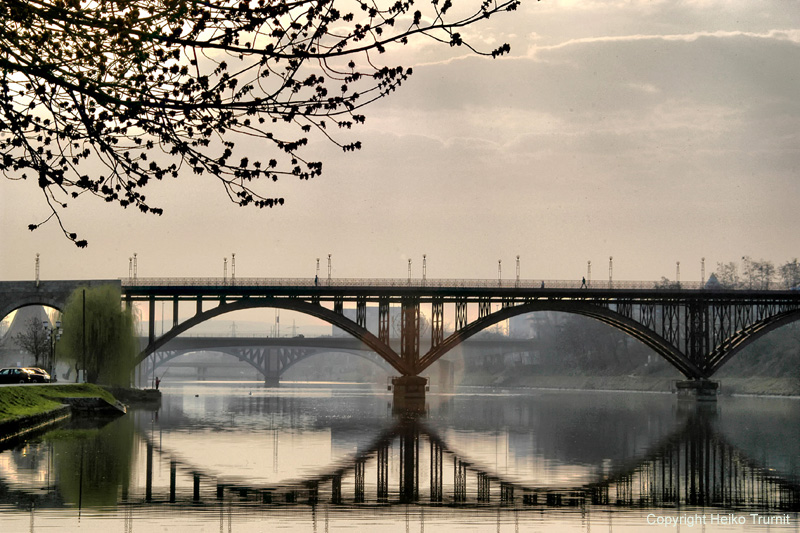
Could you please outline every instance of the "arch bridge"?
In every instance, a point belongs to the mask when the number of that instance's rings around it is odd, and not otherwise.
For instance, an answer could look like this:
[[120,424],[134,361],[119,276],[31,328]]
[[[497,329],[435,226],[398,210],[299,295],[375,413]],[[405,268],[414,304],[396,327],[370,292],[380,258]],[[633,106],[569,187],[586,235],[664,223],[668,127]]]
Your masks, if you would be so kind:
[[170,365],[174,359],[186,354],[201,351],[211,351],[227,354],[247,363],[264,376],[265,383],[270,386],[277,386],[283,373],[300,361],[324,353],[336,352],[353,354],[374,363],[388,372],[393,370],[386,360],[373,352],[359,340],[354,338],[281,338],[269,337],[265,338],[253,337],[176,337],[142,362],[144,376],[150,376],[160,367]]
[[[394,370],[385,359],[373,351],[359,339],[350,337],[178,337],[171,340],[144,360],[140,366],[143,376],[151,376],[158,368],[173,365],[176,358],[186,354],[202,351],[218,352],[229,355],[247,363],[264,376],[266,385],[277,386],[284,373],[294,365],[308,358],[327,353],[341,353],[352,354],[370,362],[390,373]],[[480,339],[472,338],[465,341],[462,346],[471,353],[492,356],[514,352],[526,352],[531,349],[533,341],[529,339],[515,339],[503,337],[498,339]],[[400,346],[399,339],[391,339],[390,345],[396,350]],[[146,338],[140,338],[140,344],[145,347],[148,342]]]
[[[690,382],[705,383],[739,350],[776,328],[800,319],[800,290],[737,290],[710,288],[698,283],[660,289],[655,282],[593,282],[587,287],[576,281],[504,280],[353,279],[275,278],[131,278],[119,280],[0,282],[0,312],[3,316],[20,307],[39,304],[62,309],[70,292],[77,287],[111,283],[121,287],[123,300],[130,306],[139,301],[149,306],[149,317],[155,316],[156,302],[172,302],[172,327],[157,338],[154,321],[150,319],[147,343],[136,362],[140,362],[189,328],[228,312],[259,307],[292,310],[322,319],[352,335],[381,357],[404,378],[414,378],[456,346],[477,333],[515,316],[536,311],[561,311],[597,319],[641,341],[678,369]],[[400,349],[390,342],[390,308],[399,309]],[[179,312],[181,302],[195,308],[190,318]],[[423,312],[429,319],[429,332],[423,340]],[[377,307],[377,313],[368,313],[368,307]],[[370,315],[377,324],[367,324]]]
[[[599,320],[641,341],[678,369],[689,381],[705,382],[742,348],[776,328],[800,319],[800,291],[787,290],[742,290],[712,289],[699,284],[684,284],[675,288],[658,288],[655,282],[596,282],[587,287],[573,281],[493,280],[347,279],[228,279],[191,278],[179,279],[122,279],[123,298],[129,306],[139,301],[149,305],[149,316],[154,316],[156,302],[172,302],[173,316],[172,327],[158,338],[151,319],[147,345],[139,356],[140,362],[180,334],[209,319],[229,312],[263,307],[292,310],[322,319],[352,335],[390,364],[404,378],[414,378],[449,351],[477,333],[517,315],[539,311],[557,311],[576,314]],[[393,306],[400,311],[400,350],[390,343],[390,310]],[[421,339],[421,316],[423,309],[430,322],[428,338]],[[195,313],[190,318],[180,317],[179,305],[190,301]],[[377,324],[368,324],[368,306],[377,307]],[[445,323],[453,330],[445,336]]]

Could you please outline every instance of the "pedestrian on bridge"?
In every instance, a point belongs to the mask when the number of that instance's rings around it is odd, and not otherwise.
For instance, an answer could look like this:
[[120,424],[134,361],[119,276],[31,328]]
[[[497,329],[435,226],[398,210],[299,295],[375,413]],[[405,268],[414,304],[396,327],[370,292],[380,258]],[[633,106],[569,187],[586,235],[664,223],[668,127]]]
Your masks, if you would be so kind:
[[582,281],[580,289],[581,288],[587,288],[586,280],[585,277],[582,277]]

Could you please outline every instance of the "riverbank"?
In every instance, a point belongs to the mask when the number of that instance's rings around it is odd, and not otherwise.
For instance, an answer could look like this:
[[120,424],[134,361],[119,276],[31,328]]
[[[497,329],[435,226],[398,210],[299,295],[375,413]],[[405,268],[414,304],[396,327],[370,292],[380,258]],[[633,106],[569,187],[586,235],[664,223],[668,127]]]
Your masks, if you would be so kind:
[[[542,389],[577,390],[607,390],[669,393],[674,391],[676,382],[681,378],[671,377],[643,376],[579,376],[536,375],[532,376],[506,376],[500,379],[494,378],[489,382],[484,382],[477,376],[471,376],[469,382],[463,380],[462,385],[469,385]],[[754,376],[745,378],[739,377],[722,377],[714,380],[720,382],[720,395],[794,396],[800,396],[800,380],[793,378],[779,378]]]
[[70,417],[73,410],[92,411],[106,411],[124,413],[125,407],[112,394],[100,387],[92,384],[69,384],[67,385],[27,385],[0,387],[0,442],[14,438],[44,426]]

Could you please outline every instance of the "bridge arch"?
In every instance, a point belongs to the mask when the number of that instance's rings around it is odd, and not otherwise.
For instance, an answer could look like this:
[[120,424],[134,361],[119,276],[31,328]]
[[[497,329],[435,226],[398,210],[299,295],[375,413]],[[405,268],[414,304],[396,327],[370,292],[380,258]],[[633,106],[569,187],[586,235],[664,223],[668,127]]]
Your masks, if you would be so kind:
[[138,357],[135,364],[139,364],[173,338],[195,326],[212,318],[235,311],[258,308],[277,308],[295,311],[319,318],[343,330],[363,342],[384,359],[395,369],[404,375],[413,374],[414,370],[387,345],[366,329],[344,316],[320,305],[293,298],[284,299],[272,298],[243,298],[230,302],[220,303],[217,307],[199,313],[179,324],[148,344]]
[[[267,378],[267,369],[260,365],[257,359],[247,355],[248,350],[243,347],[227,346],[218,347],[203,347],[174,350],[168,349],[153,353],[161,355],[152,361],[153,366],[146,369],[148,374],[178,358],[192,353],[205,352],[219,353],[230,356],[247,363]],[[306,349],[295,349],[298,355],[289,358],[285,365],[278,369],[280,377],[290,368],[300,362],[310,358],[333,353],[344,353],[354,355],[371,363],[388,372],[392,367],[380,356],[372,357],[366,350],[333,349],[329,348],[310,347]],[[253,345],[253,349],[258,348]]]
[[323,356],[327,354],[341,353],[354,355],[371,363],[385,371],[390,372],[392,367],[380,356],[376,358],[368,355],[371,352],[355,350],[337,350],[328,349],[324,350],[319,350],[302,357],[294,359],[287,364],[281,371],[283,373],[297,364],[308,359],[315,357]]
[[460,330],[452,334],[420,359],[420,371],[422,371],[466,339],[504,320],[526,313],[546,311],[555,311],[579,315],[598,320],[611,326],[642,342],[664,358],[689,379],[699,379],[706,377],[701,369],[661,336],[637,322],[615,311],[585,302],[574,301],[566,302],[542,300],[502,308],[472,322]]
[[800,320],[800,310],[790,310],[764,319],[755,323],[751,326],[744,329],[732,337],[725,350],[715,350],[709,361],[709,376],[717,371],[736,354],[748,346],[776,329]]
[[13,312],[26,307],[37,306],[49,307],[55,309],[60,312],[63,312],[64,302],[59,299],[42,295],[38,297],[29,297],[4,305],[0,310],[0,320],[3,320]]

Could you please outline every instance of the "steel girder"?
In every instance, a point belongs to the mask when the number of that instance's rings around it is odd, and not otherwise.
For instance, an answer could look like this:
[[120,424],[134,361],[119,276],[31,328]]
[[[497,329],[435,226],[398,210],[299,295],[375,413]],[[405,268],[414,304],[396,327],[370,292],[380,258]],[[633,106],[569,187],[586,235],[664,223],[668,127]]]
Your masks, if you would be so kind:
[[[738,350],[775,328],[800,318],[800,302],[795,298],[775,298],[770,295],[695,291],[679,291],[620,296],[582,291],[565,294],[555,293],[518,297],[502,294],[497,296],[460,294],[424,297],[418,293],[395,298],[385,293],[351,296],[337,295],[332,298],[333,310],[322,306],[318,297],[244,297],[228,301],[224,295],[213,297],[221,302],[216,308],[202,311],[202,296],[196,296],[198,314],[174,327],[157,340],[151,327],[149,344],[140,356],[140,360],[157,350],[170,339],[204,321],[227,312],[258,307],[285,308],[318,317],[340,328],[361,340],[403,375],[417,375],[456,345],[480,331],[510,317],[533,311],[558,311],[586,316],[608,324],[643,342],[690,379],[707,379]],[[420,306],[421,302],[430,303],[432,311],[432,328],[431,347],[427,354],[420,354]],[[401,305],[401,349],[399,354],[389,345],[390,305],[394,301]],[[366,325],[366,305],[377,301],[379,310],[378,337],[368,331]],[[445,304],[455,306],[454,333],[444,338]],[[356,301],[356,321],[344,317],[344,301]],[[468,305],[477,305],[477,319],[469,322]],[[155,300],[150,296],[145,300],[153,311]],[[498,311],[492,311],[492,303],[500,303]],[[173,324],[178,314],[173,311]]]
[[135,364],[139,364],[148,356],[163,346],[170,340],[193,327],[214,317],[233,311],[257,308],[278,308],[297,311],[322,319],[342,329],[363,342],[387,361],[391,366],[404,375],[416,375],[411,367],[406,364],[387,343],[382,342],[378,337],[341,314],[316,304],[293,298],[244,298],[239,300],[223,303],[212,309],[199,313],[179,324],[148,344],[136,359]]

